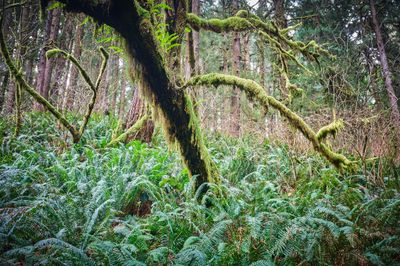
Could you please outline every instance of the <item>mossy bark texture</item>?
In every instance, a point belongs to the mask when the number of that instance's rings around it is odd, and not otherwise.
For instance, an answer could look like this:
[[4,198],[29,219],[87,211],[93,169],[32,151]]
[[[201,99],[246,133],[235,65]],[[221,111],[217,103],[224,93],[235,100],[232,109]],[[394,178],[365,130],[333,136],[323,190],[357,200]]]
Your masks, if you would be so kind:
[[190,99],[184,91],[177,90],[166,68],[167,63],[163,58],[154,36],[151,22],[145,16],[141,16],[138,11],[140,9],[134,1],[126,0],[90,1],[78,0],[61,0],[65,5],[66,10],[72,12],[82,12],[94,18],[100,23],[104,23],[114,28],[126,41],[126,49],[129,56],[132,60],[132,67],[140,69],[141,82],[145,83],[143,87],[148,89],[146,96],[158,113],[162,122],[165,132],[170,142],[174,142],[177,146],[191,174],[197,176],[196,188],[206,182],[214,182],[216,177],[216,168],[209,156],[203,142],[198,122],[194,114],[192,105],[190,105]]

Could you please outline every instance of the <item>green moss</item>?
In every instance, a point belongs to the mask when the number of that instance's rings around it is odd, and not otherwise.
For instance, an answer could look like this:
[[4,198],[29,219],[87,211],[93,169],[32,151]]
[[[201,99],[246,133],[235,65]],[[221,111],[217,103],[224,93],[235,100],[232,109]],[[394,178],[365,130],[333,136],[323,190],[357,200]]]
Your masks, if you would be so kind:
[[215,183],[219,182],[219,176],[217,168],[214,162],[210,156],[208,151],[205,145],[203,136],[202,135],[200,126],[200,122],[195,112],[195,107],[194,109],[193,103],[189,95],[185,93],[185,102],[186,110],[190,116],[190,120],[189,125],[191,131],[193,132],[191,141],[195,145],[199,147],[201,156],[201,159],[205,162],[208,179],[208,182]]
[[201,29],[203,29],[219,33],[223,32],[238,31],[243,31],[251,29],[252,25],[247,19],[240,17],[233,16],[226,19],[218,19],[214,18],[209,20],[203,19],[192,13],[186,15],[187,22],[194,30],[198,31]]
[[317,133],[316,135],[318,140],[322,141],[323,140],[329,135],[331,135],[334,137],[336,136],[340,129],[342,129],[344,126],[343,120],[339,119],[326,126],[322,127]]
[[[215,86],[224,85],[228,85],[237,87],[244,91],[251,99],[255,99],[266,108],[270,106],[279,111],[281,115],[285,117],[293,127],[300,131],[313,145],[314,149],[319,152],[329,161],[337,167],[342,168],[350,164],[350,161],[344,156],[334,152],[318,138],[318,136],[308,124],[298,115],[287,107],[282,103],[266,93],[265,89],[263,88],[257,83],[251,80],[240,78],[235,76],[215,73],[211,73],[194,77],[187,82],[186,86],[201,85],[210,85]],[[333,128],[337,129],[341,126],[339,122],[334,125],[322,130],[321,135],[334,132]]]
[[150,116],[146,114],[139,119],[127,130],[123,133],[118,136],[119,137],[114,138],[111,142],[107,144],[107,148],[108,147],[112,146],[120,142],[122,142],[126,141],[127,137],[132,134],[137,132],[142,128],[145,123],[150,117]]
[[4,31],[0,30],[0,47],[1,53],[5,60],[5,62],[10,71],[10,73],[14,78],[20,89],[24,89],[26,91],[39,103],[45,107],[48,111],[54,115],[63,126],[69,130],[72,136],[75,143],[80,139],[78,130],[71,124],[68,121],[62,114],[62,113],[57,110],[55,106],[54,106],[41,95],[32,87],[30,86],[24,78],[22,73],[16,67],[11,58],[5,43],[4,38],[3,32]]

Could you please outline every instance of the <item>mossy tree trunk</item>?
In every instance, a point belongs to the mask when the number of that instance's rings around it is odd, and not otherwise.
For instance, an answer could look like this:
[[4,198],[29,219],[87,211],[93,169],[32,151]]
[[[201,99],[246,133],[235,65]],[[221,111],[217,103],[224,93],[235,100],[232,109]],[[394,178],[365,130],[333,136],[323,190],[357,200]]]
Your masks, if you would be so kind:
[[[211,160],[203,142],[198,122],[194,114],[190,99],[186,93],[176,89],[176,85],[167,70],[167,63],[162,56],[155,39],[151,22],[144,17],[140,16],[136,4],[129,0],[111,0],[98,2],[79,0],[62,0],[67,11],[74,12],[83,12],[94,18],[100,23],[105,23],[112,27],[125,39],[127,55],[131,60],[130,64],[140,76],[145,88],[148,88],[147,97],[161,120],[166,134],[170,142],[176,144],[191,174],[197,176],[196,187],[206,182],[213,182],[215,175],[215,167]],[[172,64],[174,68],[180,60],[173,60]],[[184,25],[179,24],[174,27],[184,29]],[[183,14],[180,9],[178,16]]]

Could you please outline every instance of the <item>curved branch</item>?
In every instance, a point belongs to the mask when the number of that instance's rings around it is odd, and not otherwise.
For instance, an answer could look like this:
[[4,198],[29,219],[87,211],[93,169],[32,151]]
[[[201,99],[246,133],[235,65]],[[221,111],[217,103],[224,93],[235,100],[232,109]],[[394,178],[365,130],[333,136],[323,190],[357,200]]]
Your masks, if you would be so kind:
[[[294,25],[285,29],[279,29],[275,23],[271,21],[265,22],[255,15],[249,13],[247,10],[239,10],[236,15],[225,19],[204,19],[192,13],[187,13],[187,22],[194,30],[198,31],[202,29],[218,33],[225,32],[230,32],[234,31],[238,32],[247,31],[253,31],[258,32],[270,43],[274,46],[278,45],[283,55],[293,60],[298,64],[301,65],[294,57],[291,53],[300,53],[310,60],[318,62],[318,56],[323,55],[333,57],[329,52],[318,45],[314,40],[307,43],[292,40],[288,35],[288,32],[296,28],[301,24]],[[281,47],[281,43],[289,47],[291,50],[287,51]]]
[[92,91],[92,96],[90,101],[81,126],[79,130],[79,135],[82,136],[86,127],[88,123],[96,101],[98,88],[99,88],[101,80],[106,68],[109,56],[106,50],[102,47],[100,47],[99,50],[102,58],[102,62],[98,76],[95,83],[93,83],[87,72],[83,68],[76,58],[71,54],[63,50],[57,49],[51,49],[46,52],[46,57],[49,58],[54,56],[60,54],[70,61],[76,66],[79,71],[81,75],[87,83]]
[[81,136],[82,136],[88,123],[96,101],[98,89],[99,88],[102,77],[106,69],[107,64],[109,56],[109,55],[106,50],[102,47],[100,47],[99,50],[102,58],[102,62],[98,76],[98,77],[94,86],[94,88],[92,88],[92,96],[91,101],[90,101],[86,112],[84,116],[83,122],[79,130]]
[[[215,86],[224,85],[229,85],[237,87],[246,92],[249,97],[257,99],[265,108],[272,107],[278,110],[283,116],[287,118],[291,125],[298,129],[313,145],[314,149],[320,153],[330,162],[339,168],[343,168],[347,166],[351,163],[346,157],[340,154],[334,152],[325,144],[321,142],[323,138],[319,138],[317,134],[313,130],[301,117],[273,97],[268,95],[260,85],[254,81],[248,79],[240,78],[235,76],[215,73],[208,74],[197,76],[190,79],[185,86],[202,85],[211,85]],[[332,130],[327,130],[323,128],[318,132],[332,132]]]
[[114,144],[125,141],[128,136],[138,131],[142,128],[144,124],[150,117],[151,116],[147,114],[143,116],[138,120],[128,129],[123,133],[119,135],[119,136],[112,140],[107,144],[107,147],[113,146]]
[[89,76],[87,72],[83,69],[81,65],[75,57],[71,54],[67,52],[60,49],[51,49],[46,52],[46,57],[49,58],[50,58],[58,54],[60,54],[66,58],[66,59],[71,61],[77,68],[80,73],[91,89],[93,91],[95,91],[95,86]]
[[[0,47],[1,53],[5,60],[5,62],[15,80],[18,85],[29,93],[35,100],[41,104],[60,121],[61,124],[70,131],[74,142],[78,142],[80,137],[77,129],[71,124],[67,120],[56,108],[33,88],[27,82],[24,78],[22,74],[17,68],[14,64],[11,58],[8,50],[5,43],[4,38],[3,32],[4,31],[0,30]],[[1,18],[0,25],[3,23]]]

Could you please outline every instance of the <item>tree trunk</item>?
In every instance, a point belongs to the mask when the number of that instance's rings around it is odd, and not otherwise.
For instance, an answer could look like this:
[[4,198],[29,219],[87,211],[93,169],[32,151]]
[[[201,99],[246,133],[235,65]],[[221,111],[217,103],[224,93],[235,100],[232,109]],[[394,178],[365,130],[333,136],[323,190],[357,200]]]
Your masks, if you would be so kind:
[[125,69],[124,71],[125,66],[122,66],[121,71],[121,91],[119,99],[118,118],[121,119],[125,113],[125,106],[126,88],[126,80]]
[[[50,95],[50,99],[52,99],[55,104],[60,102],[60,99],[63,94],[62,85],[66,83],[67,75],[67,69],[69,61],[60,56],[55,59],[55,69],[53,83],[51,84]],[[66,40],[70,40],[72,36],[72,32],[74,27],[73,20],[70,16],[66,16],[64,22],[62,26],[62,33],[60,45],[60,49],[63,50],[68,51],[69,46],[69,42]]]
[[[44,75],[44,80],[42,84],[42,87],[40,88],[41,94],[45,99],[48,99],[49,97],[51,79],[52,79],[53,70],[56,60],[55,58],[51,58],[46,60]],[[44,53],[48,50],[53,46],[55,45],[56,38],[59,28],[60,25],[61,9],[58,9],[58,8],[53,10],[52,23],[51,21],[50,33],[48,41],[46,46],[47,46]]]
[[110,112],[113,116],[116,115],[117,115],[116,108],[117,98],[120,87],[120,79],[121,75],[119,67],[119,57],[116,55],[114,55],[113,58],[112,62],[111,60],[113,67],[112,71],[113,75],[112,76],[111,89],[112,87],[111,94],[112,92],[111,97]]
[[[287,28],[287,21],[285,17],[285,8],[284,6],[285,0],[274,0],[274,13],[275,11],[274,18],[277,25],[280,29]],[[283,98],[288,98],[290,93],[287,88],[286,83],[287,82],[283,74],[279,72],[278,74],[279,78],[279,87]],[[284,58],[278,58],[278,60],[282,60],[283,64],[287,65],[286,59]],[[285,50],[287,47],[281,43],[281,44]]]
[[[234,87],[232,95],[230,99],[231,103],[231,132],[232,136],[238,137],[240,134],[240,91],[238,88]],[[240,33],[234,31],[233,36],[233,43],[232,50],[233,60],[232,71],[235,76],[240,76],[240,57],[241,53],[240,40]],[[233,13],[235,14],[239,9],[239,5],[238,0],[233,0],[232,3]]]
[[[199,31],[193,31],[193,51],[195,66],[194,73],[197,75],[201,74],[200,73],[200,40]],[[200,13],[200,0],[192,0],[192,13],[199,15]]]
[[[131,106],[125,121],[125,131],[137,122],[142,116],[146,114],[146,107],[144,101],[140,97],[139,92],[139,88],[135,88],[133,94]],[[154,124],[152,120],[147,120],[140,130],[133,135],[127,137],[127,142],[128,142],[134,139],[137,139],[142,141],[148,143],[150,142],[153,134],[154,128]]]
[[[216,177],[216,168],[210,157],[202,138],[199,123],[195,116],[191,100],[185,92],[177,89],[167,69],[156,42],[152,28],[149,21],[140,16],[133,1],[129,0],[88,1],[80,0],[59,0],[66,4],[66,9],[70,11],[83,12],[93,17],[101,23],[105,23],[114,28],[125,39],[128,58],[132,60],[130,64],[133,72],[140,75],[140,80],[143,84],[144,93],[162,122],[168,142],[178,148],[191,175],[197,175],[195,186],[197,188],[201,187],[200,194],[207,189],[207,185],[200,186],[206,182],[214,182]],[[183,34],[185,23],[181,21],[177,24],[184,27],[177,34]],[[182,13],[186,14],[187,10],[183,9]]]
[[0,113],[2,113],[4,105],[6,93],[9,83],[10,74],[9,71],[6,71],[6,73],[4,75],[2,82],[0,96]]
[[382,68],[383,76],[385,81],[385,85],[388,95],[390,103],[391,113],[391,117],[393,124],[395,136],[396,150],[397,154],[400,146],[400,114],[397,102],[398,100],[395,94],[394,89],[392,83],[391,73],[389,67],[384,44],[382,37],[379,23],[377,18],[377,14],[374,0],[370,0],[370,6],[371,10],[372,22],[376,37],[376,41],[380,57],[380,60]]
[[[49,38],[50,38],[50,34],[52,21],[53,13],[52,11],[48,11],[47,17],[46,18],[46,22],[44,32],[44,44],[41,51],[40,56],[38,68],[37,82],[37,86],[36,86],[40,94],[46,98],[42,93],[43,84],[44,84],[46,64],[46,55],[45,55]],[[36,110],[38,110],[42,109],[42,107],[39,103],[35,103],[34,106]]]
[[[65,90],[65,98],[62,110],[69,110],[73,109],[75,93],[77,89],[78,81],[78,70],[72,64],[71,67],[71,71],[69,83]],[[75,40],[74,41],[73,56],[78,59],[80,58],[82,51],[82,41],[84,33],[84,25],[77,25],[76,30]]]
[[243,70],[246,72],[250,71],[251,66],[250,63],[250,35],[249,33],[245,33],[243,37],[243,53],[244,55]]

